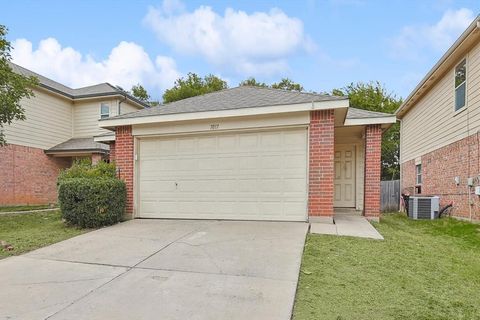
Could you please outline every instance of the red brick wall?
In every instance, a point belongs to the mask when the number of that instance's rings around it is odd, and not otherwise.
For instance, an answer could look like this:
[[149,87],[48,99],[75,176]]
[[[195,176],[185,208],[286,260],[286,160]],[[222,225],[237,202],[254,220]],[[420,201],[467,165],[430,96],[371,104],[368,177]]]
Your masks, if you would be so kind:
[[380,192],[381,170],[381,148],[382,132],[381,125],[368,125],[365,130],[365,167],[364,190],[364,215],[368,218],[377,219],[380,215]]
[[109,154],[109,160],[111,161],[115,161],[115,142],[109,144],[110,149]]
[[309,216],[333,216],[334,168],[334,110],[323,110],[319,111],[312,111],[310,115],[309,144],[309,203],[308,208]]
[[402,195],[403,193],[413,195],[415,192],[416,177],[415,172],[415,160],[411,160],[406,162],[401,165],[402,169],[401,176],[401,184],[402,182],[401,190]]
[[116,128],[115,155],[115,160],[116,166],[119,171],[119,177],[125,181],[127,190],[127,204],[126,213],[129,218],[131,218],[133,214],[133,186],[134,158],[134,142],[132,134],[132,130],[131,126],[122,126]]
[[42,149],[35,148],[16,145],[8,145],[0,148],[0,205],[19,205],[48,204],[57,202],[57,188],[56,184],[59,171],[70,166],[71,162],[70,158],[56,158],[51,156],[47,156]]
[[[440,196],[441,207],[454,201],[454,208],[452,212],[453,216],[469,219],[471,211],[473,220],[480,220],[480,200],[478,196],[474,195],[474,188],[467,188],[467,178],[470,177],[476,178],[473,185],[480,185],[480,180],[477,178],[480,174],[480,134],[475,134],[426,154],[421,157],[422,171],[422,195],[436,195]],[[416,176],[414,159],[402,164],[402,192],[408,192],[414,195]],[[460,177],[460,183],[457,187],[454,180],[456,176]]]
[[91,157],[92,164],[95,165],[103,159],[103,156],[100,154],[92,154]]

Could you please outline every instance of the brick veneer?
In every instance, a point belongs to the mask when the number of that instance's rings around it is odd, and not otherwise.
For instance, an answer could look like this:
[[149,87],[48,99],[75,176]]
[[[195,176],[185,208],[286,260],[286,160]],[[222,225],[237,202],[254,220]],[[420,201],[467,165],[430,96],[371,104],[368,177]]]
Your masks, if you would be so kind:
[[375,220],[379,219],[380,213],[380,191],[381,169],[381,148],[382,132],[381,125],[368,125],[365,130],[365,175],[364,182],[364,214],[366,218]]
[[101,154],[95,154],[95,153],[91,155],[91,160],[93,165],[95,165],[103,159],[103,155]]
[[334,170],[334,110],[322,110],[318,111],[312,111],[310,115],[309,142],[309,185],[308,212],[310,217],[318,216],[329,217],[333,217]]
[[47,156],[42,149],[17,145],[8,145],[0,148],[0,205],[48,204],[57,202],[57,178],[60,170],[70,166],[71,162],[71,158],[56,158],[51,156]]
[[116,139],[114,149],[114,159],[116,166],[119,171],[119,177],[125,181],[127,190],[127,202],[126,213],[128,218],[133,217],[133,183],[134,175],[133,177],[134,169],[134,143],[131,126],[122,126],[116,128]]
[[[477,133],[421,156],[422,172],[422,195],[438,195],[440,198],[441,207],[453,201],[454,205],[452,213],[456,217],[470,219],[470,210],[473,220],[480,221],[480,200],[479,196],[474,195],[474,188],[468,188],[467,183],[467,177],[477,178],[480,174],[480,134]],[[407,192],[412,195],[414,194],[416,177],[415,166],[415,160],[410,160],[402,163],[402,193]],[[454,179],[458,176],[461,183],[457,186]],[[480,185],[480,180],[476,178],[475,185]]]
[[115,159],[115,142],[113,142],[109,144],[110,149],[109,154],[109,159],[112,161],[116,160]]

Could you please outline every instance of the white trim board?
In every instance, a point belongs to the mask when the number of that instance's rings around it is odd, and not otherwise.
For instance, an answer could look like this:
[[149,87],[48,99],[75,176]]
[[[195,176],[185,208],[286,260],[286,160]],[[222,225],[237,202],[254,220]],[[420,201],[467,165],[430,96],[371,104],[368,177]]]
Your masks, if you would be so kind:
[[349,100],[333,100],[331,101],[325,101],[308,103],[285,105],[258,107],[244,108],[228,110],[206,111],[160,115],[142,116],[129,118],[115,119],[115,118],[99,121],[99,127],[104,128],[110,128],[118,126],[141,124],[158,123],[181,121],[234,117],[275,114],[287,113],[305,111],[324,110],[345,108],[345,109],[349,107]]

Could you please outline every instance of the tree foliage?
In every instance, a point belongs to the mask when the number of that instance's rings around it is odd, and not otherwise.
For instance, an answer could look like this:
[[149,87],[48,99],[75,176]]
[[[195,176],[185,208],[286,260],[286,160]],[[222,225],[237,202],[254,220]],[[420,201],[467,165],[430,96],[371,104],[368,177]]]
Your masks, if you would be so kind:
[[131,92],[133,96],[141,101],[146,102],[148,102],[150,98],[150,96],[147,91],[141,84],[139,84],[132,86],[131,91]]
[[188,73],[187,77],[183,77],[176,80],[173,88],[166,90],[163,96],[164,103],[168,103],[184,99],[191,97],[213,92],[221,90],[228,88],[227,82],[220,78],[211,74],[204,77],[203,78],[194,73]]
[[20,103],[21,99],[33,97],[34,94],[31,87],[38,84],[38,79],[35,77],[28,77],[14,72],[9,63],[11,59],[10,52],[12,48],[10,43],[6,38],[8,30],[5,26],[0,25],[0,146],[4,145],[6,142],[3,132],[4,125],[10,125],[15,120],[26,120],[25,112]]
[[251,77],[247,79],[242,81],[241,81],[239,85],[242,86],[248,86],[267,87],[271,88],[278,89],[293,91],[298,91],[300,92],[304,90],[303,86],[298,83],[295,82],[288,78],[282,78],[279,82],[268,85],[266,83],[262,82],[258,82],[255,78]]
[[[377,81],[366,83],[360,82],[355,84],[351,84],[344,88],[340,89],[334,89],[332,92],[333,95],[342,96],[348,96],[350,100],[350,105],[353,107],[366,110],[388,113],[394,113],[401,104],[403,100],[391,93],[380,83]],[[399,146],[400,136],[399,123],[396,123],[388,130],[383,134],[382,141],[382,180],[398,179],[400,174],[399,157]]]
[[304,90],[303,86],[298,83],[293,82],[291,79],[287,78],[282,78],[280,82],[271,84],[273,85],[270,86],[275,89],[279,89],[293,91],[298,91],[300,92]]
[[268,87],[268,85],[266,83],[262,82],[258,82],[255,78],[251,77],[249,78],[244,80],[240,82],[239,86],[249,86],[264,87]]

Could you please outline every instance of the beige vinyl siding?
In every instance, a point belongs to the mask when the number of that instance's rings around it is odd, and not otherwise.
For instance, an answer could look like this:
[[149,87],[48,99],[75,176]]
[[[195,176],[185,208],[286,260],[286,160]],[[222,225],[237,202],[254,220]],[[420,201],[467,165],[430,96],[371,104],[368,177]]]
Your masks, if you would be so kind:
[[[435,85],[404,117],[402,123],[401,155],[402,163],[419,157],[427,153],[476,133],[480,128],[480,44],[478,44],[466,55],[467,63],[467,81],[466,106],[456,112],[454,106],[454,65]],[[457,63],[461,62],[463,56]]]
[[92,137],[96,135],[109,132],[108,130],[103,129],[98,127],[98,121],[100,118],[100,107],[102,103],[107,103],[110,107],[110,115],[113,116],[117,114],[118,106],[116,98],[112,100],[99,100],[89,101],[75,102],[73,110],[74,110],[74,130],[73,135],[75,138],[86,137]]
[[25,110],[26,121],[15,121],[10,125],[4,125],[4,132],[8,143],[44,149],[48,149],[71,138],[72,136],[72,103],[67,100],[44,91],[34,90],[35,96],[30,99],[25,99],[20,103]]
[[121,103],[121,113],[123,114],[137,111],[143,109],[127,101],[125,101]]

